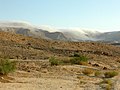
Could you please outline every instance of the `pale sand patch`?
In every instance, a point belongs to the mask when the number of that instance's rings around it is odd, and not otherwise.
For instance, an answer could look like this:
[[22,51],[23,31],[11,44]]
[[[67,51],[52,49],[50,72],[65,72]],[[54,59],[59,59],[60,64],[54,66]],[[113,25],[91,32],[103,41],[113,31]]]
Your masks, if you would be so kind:
[[78,86],[77,85],[77,81],[65,80],[60,79],[46,78],[16,78],[16,82],[15,80],[16,83],[1,83],[0,86],[0,90],[85,90],[83,89]]

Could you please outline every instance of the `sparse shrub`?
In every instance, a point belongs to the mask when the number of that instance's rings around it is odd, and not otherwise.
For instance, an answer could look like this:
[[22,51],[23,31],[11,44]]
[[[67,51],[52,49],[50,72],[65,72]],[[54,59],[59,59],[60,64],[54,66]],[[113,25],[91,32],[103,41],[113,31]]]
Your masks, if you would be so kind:
[[102,73],[100,71],[96,71],[95,74],[95,76],[99,77]]
[[111,85],[108,85],[104,88],[107,90],[111,90]]
[[101,84],[107,84],[112,85],[113,82],[110,80],[108,79],[106,79],[102,81]]
[[71,64],[78,64],[79,65],[83,63],[81,62],[87,62],[88,60],[89,59],[85,56],[78,56],[80,57],[75,57],[70,60]]
[[0,62],[0,74],[5,75],[6,75],[11,72],[15,71],[16,67],[16,62],[15,61],[11,61],[8,59],[3,59],[5,60],[1,59]]
[[59,60],[54,57],[51,57],[49,60],[49,61],[51,65],[51,66],[58,65],[60,64]]
[[76,58],[72,58],[70,61],[71,64],[79,64],[80,61],[78,57],[74,57]]
[[105,72],[104,74],[106,78],[111,78],[118,75],[118,72],[114,71],[108,71],[110,72]]
[[89,59],[85,56],[81,56],[79,57],[81,61],[87,62],[88,60]]
[[100,86],[106,90],[111,90],[113,83],[112,81],[108,79],[105,79],[101,82],[99,83],[103,85]]
[[80,84],[86,84],[88,82],[82,81],[80,81]]
[[91,69],[87,68],[83,70],[82,73],[86,75],[94,74],[92,73],[95,72]]

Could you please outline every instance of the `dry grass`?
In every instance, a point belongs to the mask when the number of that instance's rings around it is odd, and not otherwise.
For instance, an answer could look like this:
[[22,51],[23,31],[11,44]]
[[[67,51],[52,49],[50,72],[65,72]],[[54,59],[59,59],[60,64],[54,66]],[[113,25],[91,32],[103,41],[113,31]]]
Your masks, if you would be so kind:
[[103,88],[106,90],[111,90],[113,83],[112,81],[108,79],[104,79],[101,83],[100,81],[100,84],[105,84],[107,85]]
[[82,73],[86,75],[90,75],[94,73],[94,70],[92,69],[87,68],[83,70]]
[[102,81],[101,84],[107,84],[112,85],[113,82],[110,80],[108,79],[106,79]]
[[116,71],[108,71],[110,72],[105,72],[104,74],[106,78],[111,78],[118,75],[118,72]]
[[95,72],[95,76],[100,77],[102,73],[103,72],[97,71]]

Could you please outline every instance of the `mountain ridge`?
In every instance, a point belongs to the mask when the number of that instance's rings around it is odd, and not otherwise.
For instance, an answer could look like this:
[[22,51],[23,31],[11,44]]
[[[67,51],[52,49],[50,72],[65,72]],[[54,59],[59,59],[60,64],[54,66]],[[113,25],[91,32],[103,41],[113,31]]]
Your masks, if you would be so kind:
[[27,22],[14,22],[10,21],[12,22],[0,22],[0,31],[10,32],[12,33],[21,34],[27,36],[31,36],[36,38],[40,38],[52,40],[56,40],[71,41],[96,41],[111,42],[116,42],[120,43],[120,39],[119,41],[120,35],[120,31],[108,32],[102,32],[91,30],[82,29],[78,28],[61,29],[57,29],[53,27],[47,26],[38,26],[40,27],[30,24],[29,22],[25,23]]

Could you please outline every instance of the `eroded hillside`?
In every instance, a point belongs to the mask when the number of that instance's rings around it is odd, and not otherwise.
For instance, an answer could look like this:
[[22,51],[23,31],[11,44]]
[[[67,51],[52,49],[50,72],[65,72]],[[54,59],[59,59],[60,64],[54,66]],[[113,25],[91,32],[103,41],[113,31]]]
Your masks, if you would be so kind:
[[69,56],[75,53],[80,53],[88,55],[95,55],[113,57],[119,57],[120,55],[120,48],[110,45],[102,43],[92,42],[70,42],[56,41],[41,39],[34,38],[30,37],[26,37],[22,35],[12,34],[4,32],[0,32],[0,49],[1,53],[0,54],[3,54],[3,56],[10,56],[10,58],[22,58],[22,55],[24,58],[33,59],[39,59],[43,57],[44,58],[50,57],[51,55],[62,56]]
[[[57,90],[67,90],[65,89],[74,90],[107,90],[102,88],[111,88],[115,89],[117,86],[118,90],[119,90],[119,79],[120,75],[119,74],[112,78],[106,78],[105,75],[106,72],[112,72],[113,75],[115,72],[119,72],[120,60],[120,47],[118,47],[111,45],[102,43],[94,42],[70,42],[58,41],[41,39],[23,36],[24,35],[13,34],[5,32],[0,32],[0,57],[3,58],[7,58],[11,60],[11,59],[17,61],[17,68],[16,72],[8,74],[9,77],[0,76],[0,83],[1,81],[0,89],[9,90],[7,89],[12,90],[17,88],[24,90],[39,90],[40,88],[43,90],[50,90],[48,89]],[[71,60],[75,60],[75,59],[74,55],[78,55],[87,57],[88,58],[87,62],[78,63],[78,65],[74,64],[70,64]],[[55,61],[55,66],[51,66],[50,63],[49,58],[53,57],[53,56],[56,58],[54,59],[64,63],[59,63],[57,65]],[[7,87],[3,86],[7,85]],[[63,84],[58,84],[61,83]]]

